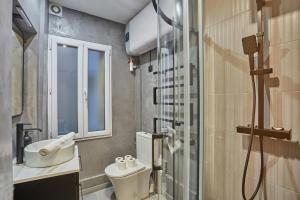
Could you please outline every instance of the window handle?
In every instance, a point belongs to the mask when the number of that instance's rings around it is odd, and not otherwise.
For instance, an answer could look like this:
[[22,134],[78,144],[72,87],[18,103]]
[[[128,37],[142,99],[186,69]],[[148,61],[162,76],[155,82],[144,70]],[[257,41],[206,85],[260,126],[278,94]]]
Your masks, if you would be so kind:
[[88,102],[88,98],[87,91],[86,89],[84,92],[84,97],[86,102]]

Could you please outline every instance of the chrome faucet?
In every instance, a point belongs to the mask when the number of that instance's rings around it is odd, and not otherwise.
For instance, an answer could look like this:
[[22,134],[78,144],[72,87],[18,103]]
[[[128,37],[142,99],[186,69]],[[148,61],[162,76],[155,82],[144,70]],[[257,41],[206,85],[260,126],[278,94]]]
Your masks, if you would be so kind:
[[[32,125],[29,123],[18,123],[16,126],[16,157],[17,161],[16,164],[20,164],[23,163],[24,151],[25,146],[24,135],[24,131],[28,133],[32,131],[37,131],[42,132],[42,129],[38,128],[32,128],[24,129],[24,126],[27,125]],[[26,142],[26,146],[27,145],[30,143]]]

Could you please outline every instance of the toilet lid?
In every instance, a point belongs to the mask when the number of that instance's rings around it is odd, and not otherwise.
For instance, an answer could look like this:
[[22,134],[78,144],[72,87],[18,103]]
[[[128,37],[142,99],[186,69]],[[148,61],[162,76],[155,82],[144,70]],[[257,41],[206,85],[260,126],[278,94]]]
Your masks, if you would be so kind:
[[147,167],[138,161],[136,161],[136,166],[134,167],[127,168],[123,170],[120,170],[117,165],[116,163],[111,164],[105,168],[105,172],[109,177],[120,178],[130,175],[143,170]]

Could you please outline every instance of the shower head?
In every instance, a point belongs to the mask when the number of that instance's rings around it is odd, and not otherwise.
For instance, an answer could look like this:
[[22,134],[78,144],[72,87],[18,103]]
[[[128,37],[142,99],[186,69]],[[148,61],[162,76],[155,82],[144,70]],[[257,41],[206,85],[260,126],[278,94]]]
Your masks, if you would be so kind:
[[250,36],[249,36],[242,39],[243,46],[243,50],[245,54],[249,56],[249,62],[251,72],[253,69],[254,71],[254,53],[258,52],[258,48],[256,38],[256,36],[254,35]]
[[256,53],[258,50],[257,42],[256,40],[256,36],[254,35],[250,36],[249,36],[242,39],[244,53],[247,55],[250,55]]

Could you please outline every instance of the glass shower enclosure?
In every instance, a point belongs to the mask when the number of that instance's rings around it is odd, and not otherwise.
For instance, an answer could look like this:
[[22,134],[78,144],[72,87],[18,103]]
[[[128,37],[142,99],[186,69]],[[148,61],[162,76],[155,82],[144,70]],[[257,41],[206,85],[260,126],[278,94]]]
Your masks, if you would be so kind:
[[201,154],[201,122],[202,117],[201,112],[202,108],[201,93],[202,82],[201,71],[201,54],[202,34],[200,30],[201,24],[199,20],[199,14],[201,14],[201,8],[200,1],[196,0],[153,0],[153,4],[156,5],[158,21],[158,47],[157,51],[158,61],[158,104],[156,112],[158,116],[158,126],[157,133],[163,135],[162,144],[162,164],[160,187],[160,199],[189,200],[199,200],[201,192]]

